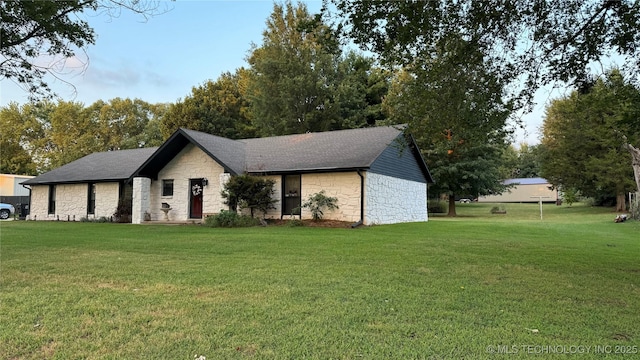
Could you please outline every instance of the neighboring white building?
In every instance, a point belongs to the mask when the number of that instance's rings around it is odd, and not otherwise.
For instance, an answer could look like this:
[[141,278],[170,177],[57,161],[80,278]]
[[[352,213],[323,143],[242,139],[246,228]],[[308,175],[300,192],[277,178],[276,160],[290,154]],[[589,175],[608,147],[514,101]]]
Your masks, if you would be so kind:
[[514,179],[509,179],[504,181],[503,184],[508,185],[515,185],[500,195],[496,195],[482,196],[478,198],[478,202],[503,203],[516,203],[539,202],[541,198],[543,202],[556,202],[558,199],[558,192],[545,178],[518,178]]
[[[369,128],[252,139],[233,140],[187,129],[179,129],[161,147],[97,153],[92,154],[25,182],[31,189],[31,220],[68,220],[89,217],[112,216],[120,201],[130,203],[132,222],[163,221],[167,218],[171,221],[193,221],[228,208],[220,194],[226,181],[232,176],[246,173],[269,178],[275,181],[276,208],[266,213],[267,218],[301,217],[311,218],[310,211],[298,208],[308,196],[324,190],[328,196],[337,197],[339,209],[325,213],[324,218],[366,224],[385,224],[403,222],[427,221],[427,184],[433,181],[426,165],[412,137],[393,127]],[[163,204],[172,210],[163,211]]]

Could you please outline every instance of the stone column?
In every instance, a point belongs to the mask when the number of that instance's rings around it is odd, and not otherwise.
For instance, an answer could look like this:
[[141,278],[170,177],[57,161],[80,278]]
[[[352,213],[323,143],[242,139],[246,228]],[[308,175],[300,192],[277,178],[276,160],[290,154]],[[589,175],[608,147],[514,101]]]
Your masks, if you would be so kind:
[[133,193],[132,216],[132,224],[141,224],[145,219],[145,213],[150,213],[150,191],[151,179],[143,177],[137,177],[133,179]]

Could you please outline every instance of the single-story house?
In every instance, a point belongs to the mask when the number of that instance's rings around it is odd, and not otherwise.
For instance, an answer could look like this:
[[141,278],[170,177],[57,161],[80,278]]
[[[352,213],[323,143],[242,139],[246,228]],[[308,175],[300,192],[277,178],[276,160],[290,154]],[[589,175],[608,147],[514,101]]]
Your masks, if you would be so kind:
[[301,203],[311,195],[324,190],[328,196],[337,197],[339,209],[326,212],[324,218],[370,225],[404,222],[427,221],[427,184],[434,181],[412,137],[393,126],[388,126],[263,138],[234,140],[186,129],[178,129],[161,147],[94,153],[22,183],[31,187],[31,220],[78,220],[82,218],[112,217],[119,202],[130,202],[132,222],[159,221],[196,221],[227,208],[221,195],[224,185],[231,176],[247,173],[275,180],[276,209],[266,212],[265,218],[312,217],[308,209],[300,209]]
[[539,178],[516,178],[503,181],[504,185],[514,185],[503,193],[499,195],[494,195],[482,196],[478,198],[478,202],[497,203],[536,203],[542,200],[542,202],[556,202],[558,199],[558,191],[546,179],[538,177]]

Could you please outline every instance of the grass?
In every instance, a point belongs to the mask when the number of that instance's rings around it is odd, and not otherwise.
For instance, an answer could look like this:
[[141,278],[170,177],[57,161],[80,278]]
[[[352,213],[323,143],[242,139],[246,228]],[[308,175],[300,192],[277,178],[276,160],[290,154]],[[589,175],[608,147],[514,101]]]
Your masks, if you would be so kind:
[[0,359],[193,359],[196,354],[211,359],[423,359],[566,358],[568,354],[548,354],[552,352],[581,352],[579,358],[602,359],[640,351],[640,247],[640,222],[612,223],[615,214],[606,209],[545,205],[541,222],[537,205],[506,205],[507,215],[490,215],[491,204],[461,204],[456,218],[435,216],[427,223],[403,224],[353,229],[282,227],[235,229],[214,229],[198,226],[142,226],[119,224],[23,222],[2,222],[0,230]]

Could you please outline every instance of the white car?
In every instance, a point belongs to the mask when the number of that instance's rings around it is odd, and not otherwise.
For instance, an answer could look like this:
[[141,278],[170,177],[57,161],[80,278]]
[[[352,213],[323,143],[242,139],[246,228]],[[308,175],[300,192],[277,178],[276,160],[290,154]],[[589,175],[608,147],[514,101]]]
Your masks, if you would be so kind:
[[0,203],[0,219],[2,220],[9,219],[10,216],[15,213],[15,209],[13,205],[4,203]]

